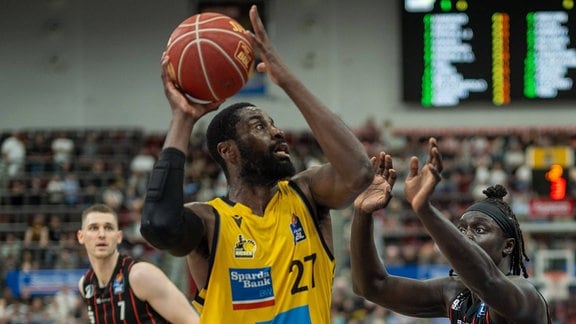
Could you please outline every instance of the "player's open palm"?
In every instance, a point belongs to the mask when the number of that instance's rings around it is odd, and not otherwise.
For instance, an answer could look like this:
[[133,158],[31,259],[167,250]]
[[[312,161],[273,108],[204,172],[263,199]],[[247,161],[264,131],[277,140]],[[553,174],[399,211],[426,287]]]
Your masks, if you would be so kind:
[[384,153],[385,152],[380,152],[378,156],[370,158],[375,171],[375,175],[373,181],[370,186],[361,193],[354,201],[354,207],[365,213],[370,214],[375,211],[386,207],[392,197],[392,189],[396,180],[396,173],[393,168],[391,156]]
[[161,76],[164,87],[165,95],[168,100],[173,113],[174,114],[179,113],[183,113],[188,115],[196,121],[206,114],[217,109],[221,105],[223,101],[216,102],[205,104],[200,104],[192,102],[175,84],[170,77],[169,68],[169,62],[167,54],[163,52],[162,61],[162,71]]
[[431,138],[429,141],[429,154],[428,161],[423,165],[421,171],[419,167],[419,161],[417,157],[412,157],[409,162],[409,171],[405,183],[404,191],[406,199],[411,205],[413,210],[418,213],[422,208],[426,207],[429,202],[429,198],[432,194],[436,186],[441,180],[440,172],[443,170],[442,161],[435,138]]

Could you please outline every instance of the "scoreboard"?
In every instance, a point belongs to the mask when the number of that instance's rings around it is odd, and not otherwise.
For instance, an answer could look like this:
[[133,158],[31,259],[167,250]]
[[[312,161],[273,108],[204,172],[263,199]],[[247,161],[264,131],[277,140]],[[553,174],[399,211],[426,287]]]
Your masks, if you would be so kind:
[[575,0],[401,0],[402,7],[403,100],[428,107],[464,106],[468,102],[484,102],[496,106],[504,106],[517,102],[536,102],[548,105],[553,101],[564,99],[576,99],[576,15]]

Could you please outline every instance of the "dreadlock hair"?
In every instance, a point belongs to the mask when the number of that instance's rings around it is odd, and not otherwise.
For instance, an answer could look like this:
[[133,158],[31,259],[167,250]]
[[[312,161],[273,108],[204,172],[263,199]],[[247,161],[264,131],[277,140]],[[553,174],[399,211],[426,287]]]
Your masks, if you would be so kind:
[[[487,188],[482,192],[488,197],[478,203],[483,204],[490,204],[494,207],[498,208],[505,217],[509,224],[504,224],[504,226],[496,219],[495,219],[506,235],[515,239],[516,243],[511,254],[511,265],[510,274],[514,275],[518,275],[522,274],[526,279],[529,276],[526,269],[525,262],[530,260],[526,254],[523,236],[516,216],[513,212],[509,204],[504,201],[502,198],[508,194],[507,190],[501,185],[495,185]],[[453,269],[450,270],[450,275],[453,275]],[[509,226],[505,225],[513,225],[513,229]]]
[[208,126],[206,134],[207,148],[210,155],[220,166],[227,178],[228,176],[228,171],[225,162],[220,155],[217,148],[218,144],[229,139],[236,139],[237,133],[236,126],[240,119],[238,112],[241,109],[248,107],[254,107],[253,103],[241,102],[230,105],[216,114],[211,121]]
[[525,261],[530,261],[526,254],[523,236],[516,216],[513,212],[509,204],[504,201],[503,197],[507,195],[507,190],[501,185],[494,185],[482,191],[487,197],[485,201],[493,202],[497,207],[501,209],[504,213],[514,225],[515,229],[515,237],[516,243],[511,254],[512,261],[511,264],[511,271],[513,275],[518,275],[522,274],[525,278],[528,278],[528,274],[525,265]]

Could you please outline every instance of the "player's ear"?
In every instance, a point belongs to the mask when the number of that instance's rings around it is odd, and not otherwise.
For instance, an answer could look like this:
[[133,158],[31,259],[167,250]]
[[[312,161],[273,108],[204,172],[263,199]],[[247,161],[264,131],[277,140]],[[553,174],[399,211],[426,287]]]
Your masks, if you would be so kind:
[[507,238],[505,242],[504,247],[502,252],[502,256],[505,257],[511,254],[512,254],[513,251],[516,243],[514,238]]
[[227,140],[222,142],[218,143],[217,148],[218,152],[222,157],[225,161],[235,161],[237,158],[237,151],[236,146],[232,140]]
[[118,232],[118,234],[117,243],[120,244],[122,242],[123,238],[123,233],[120,229]]
[[81,244],[84,244],[83,232],[82,230],[78,230],[76,234],[78,242]]

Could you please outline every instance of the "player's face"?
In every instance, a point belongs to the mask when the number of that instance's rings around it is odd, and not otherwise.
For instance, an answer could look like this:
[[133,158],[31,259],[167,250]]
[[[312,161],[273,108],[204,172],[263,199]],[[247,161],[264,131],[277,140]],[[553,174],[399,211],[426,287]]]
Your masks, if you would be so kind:
[[295,169],[290,159],[289,149],[282,130],[278,129],[270,117],[266,113],[256,108],[251,107],[243,109],[241,115],[241,119],[237,126],[238,134],[238,138],[236,142],[240,155],[241,171],[241,175],[244,180],[253,184],[271,184],[281,179],[288,178],[294,175]]
[[498,262],[502,257],[502,253],[506,246],[506,240],[503,231],[495,221],[490,217],[481,212],[475,211],[470,211],[463,214],[458,223],[458,227],[462,233],[479,245],[482,249],[488,253],[495,262]]
[[82,230],[78,231],[78,239],[81,244],[85,245],[88,255],[97,258],[106,258],[112,256],[117,249],[117,245],[122,241],[122,233],[118,228],[118,224],[114,215],[107,213],[93,212],[85,216],[87,217],[84,219]]

